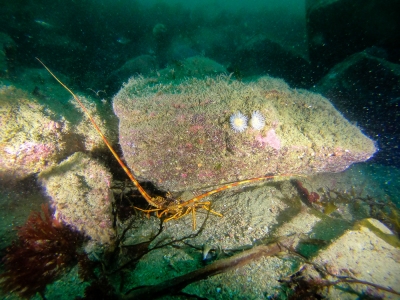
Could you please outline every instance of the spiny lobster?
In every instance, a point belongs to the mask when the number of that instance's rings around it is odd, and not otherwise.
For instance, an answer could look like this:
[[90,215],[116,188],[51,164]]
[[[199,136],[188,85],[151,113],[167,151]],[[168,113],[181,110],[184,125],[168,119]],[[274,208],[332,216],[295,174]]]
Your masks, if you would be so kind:
[[175,219],[178,219],[191,213],[192,214],[193,230],[196,230],[196,209],[202,208],[217,216],[221,217],[223,215],[211,209],[211,201],[200,202],[200,200],[206,197],[237,186],[268,179],[275,179],[281,177],[299,176],[294,174],[274,175],[258,177],[231,183],[205,193],[183,202],[179,199],[172,197],[170,193],[166,193],[166,197],[159,196],[153,197],[148,194],[133,175],[129,169],[116,152],[106,138],[87,109],[71,89],[70,89],[54,75],[50,69],[38,58],[36,58],[43,66],[55,79],[61,85],[72,95],[89,119],[92,124],[106,145],[125,172],[144,198],[153,209],[147,209],[147,210],[135,207],[135,208],[148,214],[155,211],[157,218],[164,218],[164,222]]

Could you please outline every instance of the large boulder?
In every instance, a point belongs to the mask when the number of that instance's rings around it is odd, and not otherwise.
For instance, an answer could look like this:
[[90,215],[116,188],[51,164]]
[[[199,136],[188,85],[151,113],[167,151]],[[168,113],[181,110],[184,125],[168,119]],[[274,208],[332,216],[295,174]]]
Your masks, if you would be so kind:
[[353,163],[368,160],[376,150],[374,142],[363,134],[358,127],[348,122],[332,105],[327,99],[317,94],[304,90],[292,90],[284,81],[265,76],[253,82],[243,83],[226,76],[220,76],[215,79],[188,79],[175,83],[160,84],[150,79],[132,78],[113,99],[114,110],[120,121],[119,138],[125,160],[132,171],[139,179],[151,181],[162,189],[172,191],[192,190],[270,174],[313,174],[321,172],[341,172]]
[[0,181],[4,183],[9,183],[28,176],[34,173],[39,172],[54,164],[65,156],[72,149],[67,143],[67,137],[70,130],[70,126],[65,119],[57,119],[51,111],[47,110],[45,106],[36,101],[35,97],[25,91],[12,86],[1,85],[0,91]]
[[[102,139],[92,125],[83,114],[77,103],[62,86],[57,83],[45,69],[25,69],[19,75],[18,80],[6,83],[0,83],[0,181],[7,183],[22,179],[35,173],[41,172],[48,167],[55,165],[76,151],[103,151],[106,147]],[[90,112],[101,129],[111,142],[116,141],[111,133],[113,121],[105,105],[96,104],[92,98],[87,96],[80,96],[81,100]]]
[[150,55],[141,55],[132,59],[131,59],[126,62],[118,69],[111,73],[107,81],[109,87],[109,91],[114,92],[118,91],[121,85],[126,81],[132,76],[136,75],[140,75],[147,76],[153,74],[158,69],[155,57]]
[[[362,220],[352,228],[348,230],[341,236],[330,244],[327,248],[320,250],[317,256],[312,259],[313,263],[323,267],[331,274],[323,279],[318,272],[307,267],[303,273],[304,280],[318,282],[324,280],[336,281],[338,277],[346,278],[349,277],[355,280],[369,282],[376,285],[391,288],[396,291],[399,291],[400,281],[400,262],[399,258],[400,254],[400,242],[397,236],[388,228],[378,220],[371,218]],[[348,288],[344,288],[344,283],[332,287],[323,291],[323,295],[325,299],[359,299],[355,294],[366,294],[371,299],[399,299],[399,296],[383,290],[361,284],[350,283]],[[349,293],[350,289],[353,295]]]
[[116,235],[113,226],[113,222],[112,207],[114,199],[110,187],[112,179],[112,175],[100,162],[81,152],[77,152],[56,166],[47,169],[39,174],[40,181],[45,188],[55,209],[55,217],[76,229],[84,234],[96,243],[103,244],[112,244]]

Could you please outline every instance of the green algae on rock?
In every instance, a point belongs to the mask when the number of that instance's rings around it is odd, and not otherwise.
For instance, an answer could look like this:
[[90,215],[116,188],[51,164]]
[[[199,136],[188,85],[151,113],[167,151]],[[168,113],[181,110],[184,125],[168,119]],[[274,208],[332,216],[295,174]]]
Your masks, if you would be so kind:
[[[76,151],[90,151],[106,149],[105,145],[93,126],[82,115],[76,103],[54,79],[45,70],[35,69],[24,69],[16,80],[7,84],[0,81],[0,181],[5,182],[13,182],[42,171],[51,166],[55,165]],[[115,117],[109,117],[110,113],[105,111],[101,105],[95,105],[94,98],[80,95],[80,99],[86,106],[101,129],[111,142],[115,141],[112,128],[115,123]]]
[[[370,158],[376,150],[374,142],[343,117],[326,98],[308,91],[292,89],[282,80],[264,76],[253,82],[245,83],[233,80],[227,76],[220,76],[215,78],[192,78],[174,82],[160,83],[153,79],[131,78],[113,99],[114,110],[120,121],[120,142],[125,160],[138,179],[150,181],[162,189],[172,191],[193,190],[239,180],[271,174],[314,174],[322,172],[341,172],[354,163],[364,161]],[[230,126],[230,116],[239,111],[249,118],[254,111],[259,111],[265,119],[265,127],[260,130],[253,130],[250,125],[242,132],[235,132]]]
[[63,119],[57,120],[53,117],[52,113],[45,109],[45,106],[36,101],[33,96],[26,92],[13,86],[5,86],[0,86],[0,180],[4,182],[14,181],[43,170],[47,167],[54,165],[68,153],[68,148],[66,136],[70,129],[67,122]]

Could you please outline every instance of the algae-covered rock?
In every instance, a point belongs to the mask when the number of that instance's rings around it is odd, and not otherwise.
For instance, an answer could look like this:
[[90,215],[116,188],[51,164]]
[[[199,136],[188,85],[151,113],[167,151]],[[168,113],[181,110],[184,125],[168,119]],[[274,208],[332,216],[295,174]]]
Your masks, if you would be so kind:
[[[102,149],[107,149],[103,141],[91,123],[85,115],[77,102],[44,68],[37,69],[24,69],[15,81],[15,86],[25,91],[49,113],[53,115],[53,119],[64,119],[70,126],[68,148],[74,143],[75,151],[92,151]],[[88,88],[85,94],[76,91],[76,93],[80,100],[92,116],[101,130],[107,137],[111,143],[115,142],[115,135],[113,131],[115,124],[115,118],[103,101],[95,100],[99,97],[93,89]],[[61,74],[57,74],[63,82],[70,86],[69,79]],[[105,94],[101,93],[99,95],[103,96]]]
[[56,216],[64,222],[68,224],[90,237],[93,241],[103,244],[109,244],[113,241],[115,234],[112,224],[112,209],[113,195],[110,189],[110,185],[112,177],[109,171],[97,161],[83,153],[78,152],[73,155],[56,166],[48,169],[39,174],[39,178],[52,200],[56,210]]
[[225,76],[220,76],[215,79],[210,78],[200,79],[193,78],[174,83],[162,84],[142,78],[132,78],[114,98],[114,110],[120,121],[120,142],[124,157],[132,171],[139,179],[151,181],[161,188],[170,191],[192,190],[223,183],[271,174],[313,174],[321,172],[336,172],[343,171],[353,163],[367,160],[376,150],[374,142],[367,137],[355,126],[349,123],[331,104],[325,97],[307,91],[290,89],[284,81],[268,77],[263,77],[254,82],[246,83],[232,80]]
[[132,76],[139,74],[145,76],[150,75],[157,70],[157,65],[155,57],[150,55],[141,55],[131,59],[127,61],[119,68],[110,74],[109,78],[106,80],[109,86],[108,90],[114,91],[118,91],[123,82],[127,80]]
[[[354,229],[346,231],[346,232],[325,249],[321,250],[319,254],[313,260],[313,262],[323,266],[333,275],[354,278],[358,280],[365,281],[398,291],[400,284],[400,241],[387,227],[375,219],[370,218],[362,220]],[[364,285],[356,284],[350,284],[351,289],[357,293],[362,294],[370,294],[375,299],[399,299],[399,296],[385,291]],[[349,289],[343,289],[344,284],[325,290],[327,299],[359,299],[354,292],[348,293]],[[304,277],[307,281],[309,276],[314,280],[319,277],[318,272],[314,271],[309,273]],[[337,278],[333,276],[326,278],[333,281]]]
[[[11,83],[0,85],[0,180],[4,182],[12,182],[41,171],[50,166],[55,165],[76,151],[92,151],[106,148],[105,144],[93,126],[84,115],[76,102],[61,85],[56,82],[46,70],[32,69],[26,69]],[[81,100],[90,112],[105,135],[106,135],[112,143],[115,139],[111,133],[112,121],[101,106],[95,104],[92,97],[79,96]]]
[[159,71],[160,79],[171,79],[169,80],[181,79],[189,76],[192,77],[196,77],[215,76],[215,75],[227,73],[226,68],[217,62],[206,57],[200,56],[194,56],[185,59],[181,61],[176,61],[168,67],[164,69]]
[[67,148],[65,137],[70,128],[65,120],[61,119],[58,120],[29,94],[22,90],[11,86],[1,86],[0,92],[0,180],[6,182],[13,181],[27,176],[33,173],[42,171],[47,167],[53,165],[65,155]]

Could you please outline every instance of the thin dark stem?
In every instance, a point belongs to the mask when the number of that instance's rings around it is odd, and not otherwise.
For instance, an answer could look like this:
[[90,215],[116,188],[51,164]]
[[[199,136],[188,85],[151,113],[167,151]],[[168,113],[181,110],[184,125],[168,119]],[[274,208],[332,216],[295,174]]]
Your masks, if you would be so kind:
[[234,269],[241,267],[253,261],[261,258],[275,255],[279,253],[282,249],[278,242],[276,242],[269,245],[264,245],[258,246],[229,258],[217,261],[202,268],[189,273],[163,282],[157,285],[139,287],[133,290],[129,291],[126,295],[122,296],[122,299],[152,299],[169,294],[177,293],[186,286],[191,283]]

